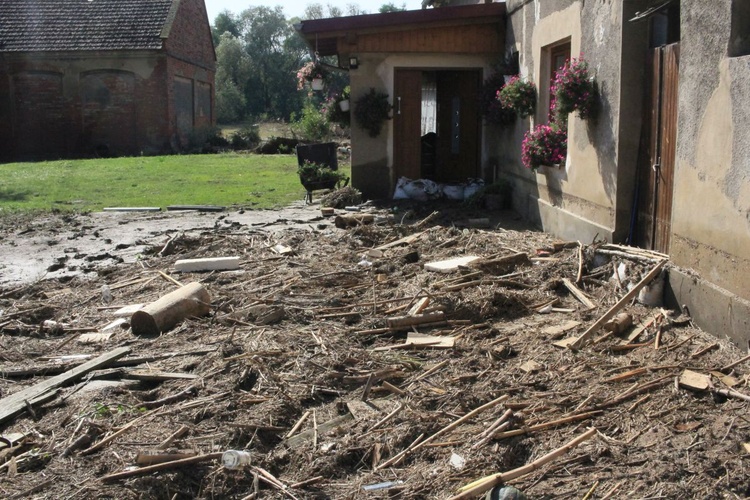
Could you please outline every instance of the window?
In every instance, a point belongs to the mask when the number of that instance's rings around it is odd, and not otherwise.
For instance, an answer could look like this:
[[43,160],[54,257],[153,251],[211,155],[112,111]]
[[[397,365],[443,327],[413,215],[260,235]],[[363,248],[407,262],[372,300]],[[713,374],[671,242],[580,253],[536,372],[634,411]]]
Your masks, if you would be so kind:
[[731,28],[729,44],[729,56],[734,57],[750,55],[750,1],[746,0],[733,0],[731,12]]
[[563,67],[566,61],[570,59],[571,55],[571,46],[570,41],[564,41],[542,48],[541,69],[539,91],[539,106],[537,114],[537,123],[549,123],[551,116],[550,108],[552,104],[551,93],[551,88],[556,72]]

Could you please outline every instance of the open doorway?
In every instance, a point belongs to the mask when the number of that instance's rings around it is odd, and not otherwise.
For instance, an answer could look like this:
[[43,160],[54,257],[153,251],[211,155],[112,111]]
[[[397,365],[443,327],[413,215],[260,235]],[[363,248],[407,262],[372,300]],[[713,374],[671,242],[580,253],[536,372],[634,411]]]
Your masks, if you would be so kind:
[[422,178],[444,183],[463,182],[472,177],[480,177],[480,150],[481,134],[478,99],[482,76],[481,69],[452,70],[397,69],[395,73],[394,126],[394,171],[396,179],[402,176],[414,179]]

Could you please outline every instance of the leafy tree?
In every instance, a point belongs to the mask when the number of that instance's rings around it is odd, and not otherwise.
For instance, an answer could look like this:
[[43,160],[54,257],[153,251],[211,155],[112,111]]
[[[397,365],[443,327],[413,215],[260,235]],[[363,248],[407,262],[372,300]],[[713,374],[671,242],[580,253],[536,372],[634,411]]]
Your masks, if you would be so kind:
[[223,33],[229,33],[236,37],[240,36],[239,18],[231,12],[227,10],[223,10],[215,19],[212,29],[212,34],[214,45],[217,48],[220,42],[220,38]]
[[401,7],[396,6],[394,3],[390,2],[389,3],[383,4],[379,9],[379,13],[383,13],[396,12],[405,11],[406,9],[406,5],[405,3],[401,5]]
[[241,40],[229,32],[224,32],[219,38],[219,42],[216,48],[217,59],[216,82],[216,104],[218,121],[224,123],[237,121],[243,119],[247,112],[246,87],[251,74],[251,64],[250,57],[245,51]]

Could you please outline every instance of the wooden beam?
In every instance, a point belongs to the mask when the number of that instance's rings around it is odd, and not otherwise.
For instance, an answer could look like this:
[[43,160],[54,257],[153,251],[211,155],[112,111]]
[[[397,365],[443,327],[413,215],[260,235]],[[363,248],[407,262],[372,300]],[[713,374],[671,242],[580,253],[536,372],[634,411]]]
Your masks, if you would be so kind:
[[618,313],[618,311],[637,295],[639,291],[653,280],[661,271],[667,260],[663,260],[655,265],[649,273],[624,296],[603,315],[577,339],[568,346],[572,349],[578,349],[582,346],[607,322]]
[[122,347],[104,354],[94,359],[61,374],[17,392],[0,400],[0,424],[12,418],[27,408],[27,402],[38,398],[46,393],[75,380],[90,372],[107,366],[111,363],[131,352],[129,347]]

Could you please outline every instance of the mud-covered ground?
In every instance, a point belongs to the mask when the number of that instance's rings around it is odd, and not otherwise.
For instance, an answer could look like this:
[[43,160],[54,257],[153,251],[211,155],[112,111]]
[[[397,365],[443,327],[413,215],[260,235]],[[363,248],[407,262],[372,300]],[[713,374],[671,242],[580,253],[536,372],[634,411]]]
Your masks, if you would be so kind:
[[[688,311],[673,311],[629,301],[620,312],[630,314],[636,326],[616,335],[600,329],[579,350],[555,346],[558,340],[583,334],[659,262],[657,255],[582,242],[565,244],[523,226],[512,212],[492,213],[488,229],[467,221],[488,215],[451,205],[368,207],[376,223],[340,230],[314,206],[299,205],[277,212],[254,212],[56,215],[30,220],[4,218],[0,236],[0,412],[13,394],[70,370],[82,362],[124,347],[129,351],[116,362],[90,372],[40,402],[31,402],[0,424],[0,495],[4,498],[214,498],[448,498],[481,477],[531,464],[595,427],[590,439],[510,482],[532,498],[743,498],[750,496],[748,384],[750,361],[733,365],[747,354],[691,325]],[[110,329],[116,309],[129,304],[147,304],[177,289],[178,283],[200,282],[210,295],[210,313],[185,319],[156,337],[135,336],[126,322]],[[240,270],[179,274],[173,267],[178,259],[239,256]],[[423,264],[461,256],[479,256],[483,260],[446,274],[424,270]],[[237,471],[222,466],[221,452],[248,449],[252,463]],[[430,322],[396,328],[416,305]],[[688,390],[680,379],[687,369],[698,374],[704,390]],[[593,310],[574,297],[562,279],[578,285],[594,304]],[[188,462],[147,469],[148,463],[187,457]],[[412,234],[414,238],[378,251],[371,250]],[[613,270],[623,264],[624,272],[616,279]]]

